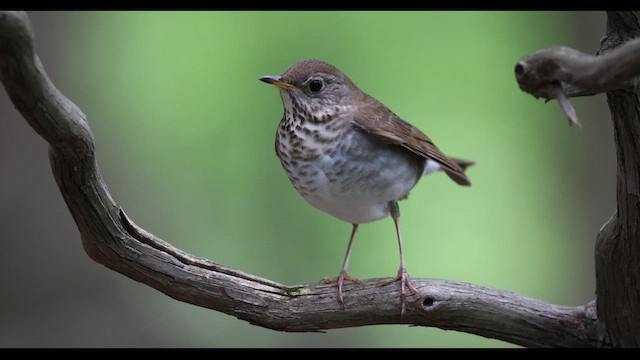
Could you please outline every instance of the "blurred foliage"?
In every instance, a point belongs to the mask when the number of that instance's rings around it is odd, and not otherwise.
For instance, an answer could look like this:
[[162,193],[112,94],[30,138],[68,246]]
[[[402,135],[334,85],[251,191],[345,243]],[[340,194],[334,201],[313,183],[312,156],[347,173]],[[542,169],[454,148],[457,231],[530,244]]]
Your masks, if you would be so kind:
[[[65,35],[69,87],[62,90],[86,112],[96,138],[98,162],[114,198],[137,223],[183,250],[287,284],[308,283],[339,272],[351,226],[311,207],[292,188],[274,153],[274,136],[283,108],[276,90],[256,80],[262,75],[282,73],[292,63],[307,58],[318,58],[336,65],[364,90],[428,134],[442,150],[451,155],[478,161],[468,172],[474,186],[461,188],[440,173],[423,179],[401,206],[408,272],[414,277],[436,277],[499,287],[560,304],[579,305],[593,298],[593,285],[579,272],[585,257],[571,256],[582,243],[565,239],[593,236],[580,231],[580,207],[569,200],[570,173],[562,170],[566,164],[565,147],[580,143],[555,104],[544,105],[518,90],[513,73],[514,64],[523,55],[540,48],[571,43],[569,13],[519,12],[81,12],[68,16],[76,31]],[[332,330],[324,334],[286,334],[256,327],[223,314],[180,303],[122,277],[117,287],[126,294],[125,307],[136,307],[147,335],[165,339],[157,346],[268,347],[274,346],[353,347],[483,347],[512,345],[467,334],[395,325]],[[360,227],[351,259],[350,274],[362,278],[395,276],[399,260],[392,221],[387,219]]]

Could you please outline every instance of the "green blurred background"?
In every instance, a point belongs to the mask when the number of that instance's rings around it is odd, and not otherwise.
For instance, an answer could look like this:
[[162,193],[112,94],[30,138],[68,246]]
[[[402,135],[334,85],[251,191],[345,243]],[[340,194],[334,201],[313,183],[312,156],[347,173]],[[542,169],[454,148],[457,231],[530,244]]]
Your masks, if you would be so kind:
[[[594,298],[593,250],[596,232],[615,210],[615,158],[610,122],[604,96],[572,100],[585,128],[570,128],[555,101],[545,104],[520,91],[512,74],[515,63],[524,55],[538,49],[561,44],[594,54],[605,31],[605,14],[591,12],[30,12],[38,52],[53,82],[86,113],[96,139],[98,164],[115,200],[140,225],[185,251],[286,284],[308,283],[339,272],[351,226],[311,207],[292,188],[274,153],[274,135],[283,110],[277,90],[256,80],[260,75],[281,73],[294,62],[313,57],[335,64],[359,86],[425,132],[448,154],[478,161],[468,172],[474,186],[461,188],[440,173],[424,179],[401,204],[407,266],[411,275],[464,281],[506,289],[559,304],[580,305]],[[79,235],[52,177],[44,141],[20,118],[2,89],[0,116],[0,347],[42,347],[508,347],[514,345],[451,331],[394,325],[331,330],[323,334],[282,333],[253,326],[228,315],[178,302],[91,261],[83,252]],[[350,273],[361,278],[394,276],[399,262],[392,220],[386,219],[360,228],[351,258]]]

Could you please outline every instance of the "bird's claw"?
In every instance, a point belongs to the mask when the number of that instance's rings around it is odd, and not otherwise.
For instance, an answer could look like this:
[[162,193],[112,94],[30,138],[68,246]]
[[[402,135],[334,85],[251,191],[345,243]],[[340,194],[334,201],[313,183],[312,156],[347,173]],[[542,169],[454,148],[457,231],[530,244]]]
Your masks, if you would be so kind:
[[360,285],[363,285],[363,282],[359,279],[351,276],[344,270],[340,272],[339,277],[329,278],[324,278],[319,281],[325,284],[337,283],[338,293],[337,297],[340,304],[344,311],[345,307],[342,292],[344,281],[351,281]]
[[404,267],[400,267],[400,268],[396,277],[378,282],[376,286],[385,286],[395,282],[400,282],[401,288],[401,317],[405,314],[406,299],[407,295],[406,290],[407,288],[411,291],[413,295],[419,295],[418,290],[410,283],[409,279],[409,275]]

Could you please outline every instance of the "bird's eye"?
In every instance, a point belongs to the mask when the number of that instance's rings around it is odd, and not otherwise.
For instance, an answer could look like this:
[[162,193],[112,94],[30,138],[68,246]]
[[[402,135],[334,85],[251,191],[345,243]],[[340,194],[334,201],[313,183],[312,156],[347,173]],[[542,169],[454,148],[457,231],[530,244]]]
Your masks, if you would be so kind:
[[324,84],[323,84],[322,80],[315,79],[311,81],[310,81],[308,87],[309,85],[309,90],[314,93],[316,93],[323,89]]

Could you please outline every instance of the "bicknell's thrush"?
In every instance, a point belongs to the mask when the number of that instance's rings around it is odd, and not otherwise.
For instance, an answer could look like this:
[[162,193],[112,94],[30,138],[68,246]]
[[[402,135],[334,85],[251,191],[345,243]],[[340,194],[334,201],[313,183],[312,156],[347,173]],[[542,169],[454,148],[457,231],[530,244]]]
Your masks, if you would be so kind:
[[422,131],[403,120],[378,101],[362,91],[346,76],[334,66],[320,60],[305,60],[294,64],[280,76],[263,76],[259,80],[279,87],[284,106],[284,114],[276,133],[275,150],[286,173],[296,190],[313,206],[353,225],[343,266],[337,278],[323,278],[324,283],[337,282],[339,303],[344,307],[342,291],[345,280],[363,284],[360,280],[349,275],[347,270],[353,239],[359,225],[382,219],[390,214],[394,222],[399,246],[400,264],[397,276],[380,282],[380,286],[400,281],[401,291],[401,315],[405,312],[407,289],[417,296],[418,291],[412,286],[405,266],[400,228],[398,201],[406,198],[421,177],[437,170],[442,170],[459,185],[469,186],[470,182],[463,170],[474,162],[447,157]]

